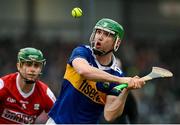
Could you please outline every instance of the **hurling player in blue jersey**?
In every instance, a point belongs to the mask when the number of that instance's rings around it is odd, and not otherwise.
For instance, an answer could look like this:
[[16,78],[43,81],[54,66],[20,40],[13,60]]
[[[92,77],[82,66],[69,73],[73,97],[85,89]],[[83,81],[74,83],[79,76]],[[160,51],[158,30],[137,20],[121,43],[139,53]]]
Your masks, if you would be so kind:
[[[91,46],[86,45],[82,45],[75,48],[72,53],[67,63],[66,69],[62,86],[61,92],[49,114],[49,119],[46,124],[80,124],[78,123],[89,124],[98,123],[99,118],[104,110],[104,116],[107,121],[110,121],[122,114],[128,93],[132,89],[137,89],[143,87],[144,83],[139,77],[124,77],[123,72],[119,69],[113,52],[117,51],[121,43],[124,32],[123,27],[118,23],[111,19],[103,18],[97,22],[90,38]],[[127,83],[128,87],[124,89],[120,92],[118,91],[114,91],[114,87],[123,83]]]

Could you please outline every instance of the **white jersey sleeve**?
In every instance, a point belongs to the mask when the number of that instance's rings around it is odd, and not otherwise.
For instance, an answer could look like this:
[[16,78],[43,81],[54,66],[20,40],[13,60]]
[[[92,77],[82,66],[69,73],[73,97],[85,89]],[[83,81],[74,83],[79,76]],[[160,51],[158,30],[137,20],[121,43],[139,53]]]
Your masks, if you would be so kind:
[[49,97],[53,102],[53,104],[56,100],[56,98],[51,90],[48,88],[47,90],[47,94]]
[[4,86],[4,82],[1,78],[0,81],[0,91]]

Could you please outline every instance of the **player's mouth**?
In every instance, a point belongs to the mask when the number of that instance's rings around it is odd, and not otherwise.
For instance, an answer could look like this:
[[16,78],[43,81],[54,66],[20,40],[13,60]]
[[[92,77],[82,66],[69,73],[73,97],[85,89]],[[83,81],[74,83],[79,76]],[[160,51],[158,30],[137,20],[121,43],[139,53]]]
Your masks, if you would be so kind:
[[96,42],[96,46],[95,44],[96,49],[100,49],[101,47],[101,43],[100,42]]
[[35,78],[37,75],[38,74],[27,74],[28,78]]

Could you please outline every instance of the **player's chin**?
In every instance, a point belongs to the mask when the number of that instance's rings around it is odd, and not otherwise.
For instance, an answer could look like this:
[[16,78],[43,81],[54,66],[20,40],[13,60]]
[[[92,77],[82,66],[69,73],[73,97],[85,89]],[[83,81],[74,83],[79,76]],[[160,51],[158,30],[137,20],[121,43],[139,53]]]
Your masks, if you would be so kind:
[[27,77],[28,80],[32,81],[36,81],[38,78],[38,76],[33,76],[35,77]]

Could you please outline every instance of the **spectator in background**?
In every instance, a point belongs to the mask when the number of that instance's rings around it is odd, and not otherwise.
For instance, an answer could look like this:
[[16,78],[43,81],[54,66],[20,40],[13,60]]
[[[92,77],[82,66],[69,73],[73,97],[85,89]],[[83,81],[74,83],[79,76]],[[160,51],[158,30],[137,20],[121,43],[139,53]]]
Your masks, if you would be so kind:
[[[48,118],[47,114],[53,105],[55,100],[55,97],[51,90],[50,90],[46,84],[39,80],[39,77],[41,74],[42,69],[46,62],[41,51],[34,48],[27,47],[29,48],[24,48],[19,51],[17,59],[17,66],[18,72],[9,74],[0,78],[0,123],[3,124],[26,124],[41,123],[45,123]],[[42,113],[44,117],[39,117]]]

